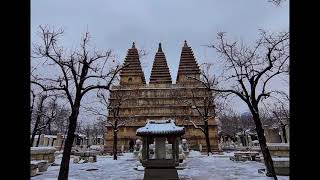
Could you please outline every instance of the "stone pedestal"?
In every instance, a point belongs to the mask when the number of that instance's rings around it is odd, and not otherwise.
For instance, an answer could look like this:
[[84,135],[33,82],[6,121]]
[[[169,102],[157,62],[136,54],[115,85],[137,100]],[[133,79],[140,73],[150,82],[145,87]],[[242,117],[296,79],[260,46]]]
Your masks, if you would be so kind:
[[145,180],[179,180],[178,174],[176,169],[174,168],[167,169],[165,168],[156,168],[158,169],[151,168],[147,168],[149,167],[145,168],[144,179]]

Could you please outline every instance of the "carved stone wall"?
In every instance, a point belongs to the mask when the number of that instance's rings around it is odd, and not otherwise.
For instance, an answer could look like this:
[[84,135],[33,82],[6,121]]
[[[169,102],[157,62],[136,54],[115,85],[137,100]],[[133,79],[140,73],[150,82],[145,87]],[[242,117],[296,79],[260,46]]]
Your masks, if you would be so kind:
[[[176,120],[176,125],[185,126],[186,130],[186,134],[182,137],[187,139],[190,144],[191,149],[199,149],[199,144],[202,144],[203,150],[207,149],[203,133],[199,130],[194,128],[192,124],[186,120],[191,120],[198,123],[196,124],[203,124],[198,112],[185,102],[195,99],[197,106],[201,107],[203,102],[203,98],[208,96],[207,90],[203,87],[192,85],[188,86],[186,85],[170,84],[164,85],[148,84],[139,87],[135,86],[113,86],[110,95],[110,103],[117,101],[117,97],[121,96],[124,100],[122,103],[119,114],[120,118],[128,119],[131,118],[132,120],[126,124],[126,127],[121,128],[118,133],[118,148],[120,149],[123,144],[126,150],[128,150],[130,139],[135,140],[138,138],[135,134],[137,128],[144,126],[147,120],[150,119],[158,120],[171,118]],[[208,121],[210,126],[209,130],[211,146],[213,150],[218,150],[217,122],[212,119]],[[107,132],[105,135],[105,150],[109,152],[112,151],[113,139],[113,134],[112,129],[107,127]],[[108,120],[112,120],[111,115]]]

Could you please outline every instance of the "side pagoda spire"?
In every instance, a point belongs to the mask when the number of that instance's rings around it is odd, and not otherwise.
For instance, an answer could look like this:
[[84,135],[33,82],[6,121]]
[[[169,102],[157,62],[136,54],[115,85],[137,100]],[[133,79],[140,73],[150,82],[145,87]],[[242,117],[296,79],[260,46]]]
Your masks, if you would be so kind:
[[150,80],[149,84],[172,84],[172,81],[169,69],[167,64],[165,55],[162,49],[161,43],[159,43],[158,50],[155,56],[151,73]]
[[179,65],[179,69],[178,70],[176,83],[179,84],[192,83],[199,82],[189,77],[200,78],[200,69],[197,63],[192,50],[191,47],[189,47],[186,40],[185,40],[182,48]]
[[137,48],[135,46],[135,41],[134,43],[133,41],[132,46],[130,49],[128,49],[127,55],[124,61],[124,65],[125,67],[121,70],[120,75],[120,85],[133,85],[131,84],[137,85],[146,84],[145,78],[141,65]]

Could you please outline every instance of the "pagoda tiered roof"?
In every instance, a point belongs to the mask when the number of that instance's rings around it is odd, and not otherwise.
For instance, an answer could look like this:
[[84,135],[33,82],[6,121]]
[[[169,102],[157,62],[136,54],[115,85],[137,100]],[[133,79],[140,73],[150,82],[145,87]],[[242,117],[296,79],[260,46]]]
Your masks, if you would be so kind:
[[155,56],[153,65],[150,78],[150,84],[171,84],[172,82],[172,81],[169,69],[167,64],[165,55],[163,51],[162,50],[161,43],[159,43],[158,51]]
[[127,55],[124,61],[124,65],[125,67],[121,70],[120,74],[120,78],[122,76],[129,76],[127,75],[134,76],[141,76],[144,85],[146,82],[144,74],[142,70],[141,64],[139,58],[139,54],[137,48],[136,49],[135,44],[133,41],[132,48],[128,49]]
[[180,58],[179,67],[177,75],[177,83],[179,83],[179,76],[182,75],[191,75],[189,76],[200,74],[200,70],[195,58],[192,50],[191,47],[188,46],[186,41],[184,41],[184,45],[182,48],[182,50]]

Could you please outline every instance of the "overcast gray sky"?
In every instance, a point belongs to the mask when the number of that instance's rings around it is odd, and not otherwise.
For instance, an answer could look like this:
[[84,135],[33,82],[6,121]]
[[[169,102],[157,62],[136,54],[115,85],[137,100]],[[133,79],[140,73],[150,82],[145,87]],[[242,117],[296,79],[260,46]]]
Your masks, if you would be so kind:
[[[189,45],[193,50],[199,64],[206,61],[210,61],[216,57],[214,49],[205,48],[203,45],[207,45],[214,41],[218,31],[225,31],[230,38],[239,39],[249,43],[255,40],[258,35],[258,29],[264,29],[270,31],[279,31],[288,30],[289,26],[289,2],[285,1],[279,8],[265,0],[161,0],[116,0],[112,1],[106,0],[31,0],[31,42],[37,41],[36,34],[38,26],[46,24],[64,28],[65,32],[63,39],[64,46],[69,47],[77,46],[83,33],[88,29],[93,38],[92,43],[99,49],[112,49],[122,63],[126,55],[127,49],[131,47],[132,42],[136,41],[136,47],[144,49],[150,53],[143,60],[143,68],[147,81],[150,75],[152,63],[159,42],[162,42],[162,48],[166,55],[173,81],[175,82],[177,73],[180,54],[183,41],[187,40]],[[247,109],[243,103],[240,103],[236,110],[243,111]],[[284,85],[280,81],[278,85]]]

